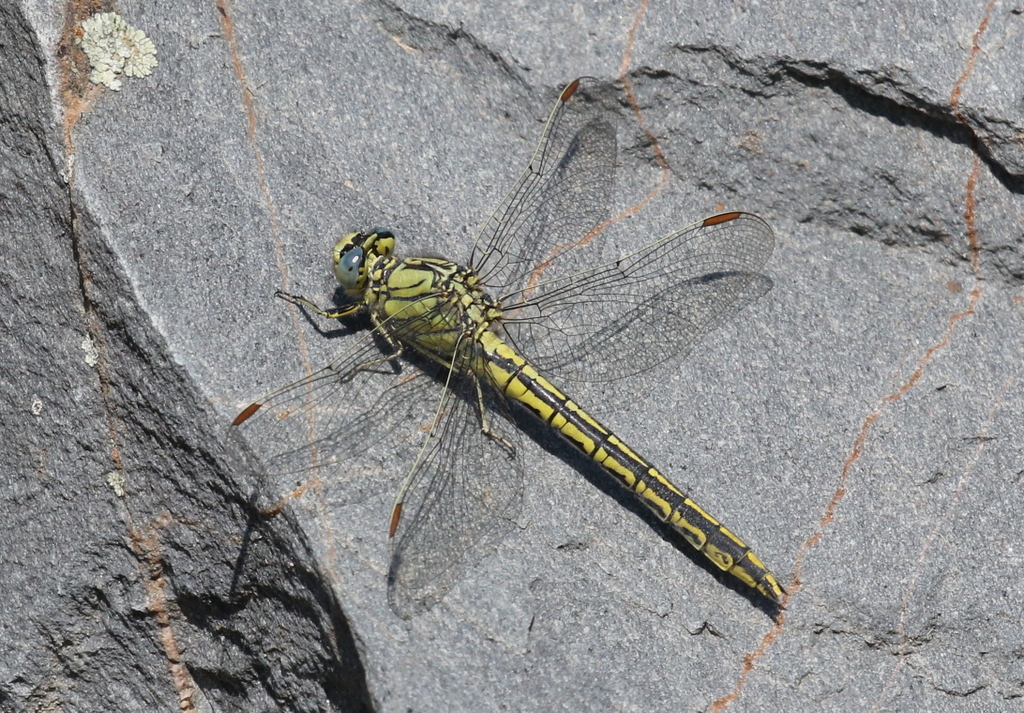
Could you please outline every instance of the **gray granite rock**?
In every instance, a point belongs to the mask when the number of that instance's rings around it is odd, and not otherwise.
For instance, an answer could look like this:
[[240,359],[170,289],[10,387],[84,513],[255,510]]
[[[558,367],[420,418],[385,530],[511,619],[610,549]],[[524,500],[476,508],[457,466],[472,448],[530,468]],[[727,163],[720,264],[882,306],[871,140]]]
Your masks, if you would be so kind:
[[[197,710],[1017,710],[1024,695],[1021,560],[1024,273],[1021,35],[1024,7],[962,3],[830,6],[814,3],[655,3],[639,18],[625,73],[648,135],[617,83],[640,4],[424,3],[157,3],[120,7],[126,21],[153,39],[159,63],[148,78],[125,78],[119,92],[93,86],[64,6],[41,2],[0,4],[0,284],[1,403],[0,588],[0,710]],[[754,211],[774,225],[773,292],[704,342],[689,359],[636,380],[581,391],[577,397],[753,546],[793,592],[778,623],[761,601],[724,582],[561,442],[538,433],[520,440],[527,478],[523,512],[499,550],[473,567],[432,610],[406,622],[386,605],[387,524],[403,460],[380,464],[370,479],[334,472],[271,518],[258,510],[281,495],[260,478],[254,448],[226,426],[248,402],[330,360],[344,344],[328,324],[313,324],[272,294],[286,288],[327,303],[334,292],[327,252],[340,233],[384,225],[397,232],[400,252],[466,258],[477,230],[525,164],[552,101],[565,81],[583,73],[604,80],[622,131],[616,205],[632,206],[661,181],[660,150],[669,170],[666,187],[617,228],[622,246],[635,247],[719,209]]]

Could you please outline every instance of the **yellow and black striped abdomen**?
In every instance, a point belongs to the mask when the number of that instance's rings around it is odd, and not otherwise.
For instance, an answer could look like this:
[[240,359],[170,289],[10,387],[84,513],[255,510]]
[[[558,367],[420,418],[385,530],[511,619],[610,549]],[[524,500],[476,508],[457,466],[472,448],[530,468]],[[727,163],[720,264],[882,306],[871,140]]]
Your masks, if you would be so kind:
[[782,599],[783,591],[777,580],[745,543],[694,502],[655,468],[648,464],[616,436],[544,378],[517,353],[492,332],[485,332],[481,339],[487,358],[486,368],[489,379],[506,397],[519,403],[560,433],[563,437],[614,476],[660,518],[677,529],[691,545],[711,560],[718,568],[731,574],[777,603]]

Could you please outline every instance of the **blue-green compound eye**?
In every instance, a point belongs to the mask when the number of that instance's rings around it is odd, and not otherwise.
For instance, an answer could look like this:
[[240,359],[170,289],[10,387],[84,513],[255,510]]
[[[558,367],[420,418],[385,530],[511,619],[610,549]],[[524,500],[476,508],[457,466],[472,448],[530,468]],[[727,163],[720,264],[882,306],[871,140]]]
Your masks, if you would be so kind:
[[344,288],[349,289],[357,288],[360,282],[361,273],[364,257],[364,250],[360,247],[353,247],[340,259],[335,268],[336,277],[338,281]]

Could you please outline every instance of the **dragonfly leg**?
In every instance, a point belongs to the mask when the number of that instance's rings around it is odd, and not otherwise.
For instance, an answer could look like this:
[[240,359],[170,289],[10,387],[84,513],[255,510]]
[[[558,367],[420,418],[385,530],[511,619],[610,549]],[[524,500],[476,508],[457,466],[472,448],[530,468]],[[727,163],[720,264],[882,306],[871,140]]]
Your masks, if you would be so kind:
[[[399,369],[396,360],[403,354],[404,349],[403,345],[392,337],[383,329],[378,328],[378,335],[384,340],[391,352],[387,354],[383,354],[378,358],[367,360],[350,369],[347,373],[341,374],[342,381],[350,379],[359,373],[372,370],[384,364],[391,364],[393,369]],[[377,325],[376,319],[371,318],[375,325]],[[335,367],[332,363],[331,368]]]
[[474,378],[473,380],[476,391],[481,425],[481,432],[504,448],[508,454],[510,458],[514,458],[516,454],[516,450],[513,444],[506,439],[495,432],[491,428],[487,410],[484,403],[483,393],[479,379]]
[[275,296],[295,305],[306,307],[317,314],[328,319],[338,319],[355,314],[365,305],[361,302],[359,302],[332,310],[325,310],[306,298],[288,293],[278,290],[275,294]]
[[[394,361],[401,356],[403,349],[399,344],[391,354],[383,355],[379,358],[368,360],[350,369],[345,373],[341,375],[342,380],[346,381],[359,373],[374,370],[375,368],[385,364],[391,364],[396,374],[399,367],[395,365]],[[332,363],[331,367],[333,370],[334,366]]]

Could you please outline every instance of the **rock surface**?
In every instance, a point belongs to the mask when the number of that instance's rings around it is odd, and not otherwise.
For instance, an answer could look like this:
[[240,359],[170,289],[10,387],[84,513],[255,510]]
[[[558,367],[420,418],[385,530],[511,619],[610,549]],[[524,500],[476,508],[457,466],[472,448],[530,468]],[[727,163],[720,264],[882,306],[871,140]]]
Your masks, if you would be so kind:
[[[1024,696],[1023,511],[1024,189],[1024,7],[1008,3],[905,3],[844,8],[816,3],[576,4],[417,2],[230,4],[222,2],[137,4],[120,10],[154,42],[159,63],[148,78],[124,78],[119,93],[91,85],[74,29],[95,7],[29,2],[0,4],[0,285],[2,516],[0,520],[0,711],[213,710],[1018,710]],[[429,612],[404,622],[386,601],[387,524],[401,463],[360,484],[365,496],[337,503],[345,473],[267,518],[258,509],[271,499],[247,445],[226,430],[234,415],[257,396],[331,359],[341,345],[272,294],[286,288],[326,303],[334,292],[326,254],[339,233],[385,224],[400,236],[400,252],[466,257],[477,230],[524,165],[560,86],[583,73],[605,80],[625,130],[617,202],[624,207],[658,193],[621,226],[623,245],[637,247],[675,227],[723,209],[757,212],[777,231],[770,295],[705,341],[687,361],[643,378],[582,394],[631,443],[749,541],[791,590],[785,613],[775,621],[757,600],[723,582],[558,441],[522,439],[528,486],[518,528]]]

